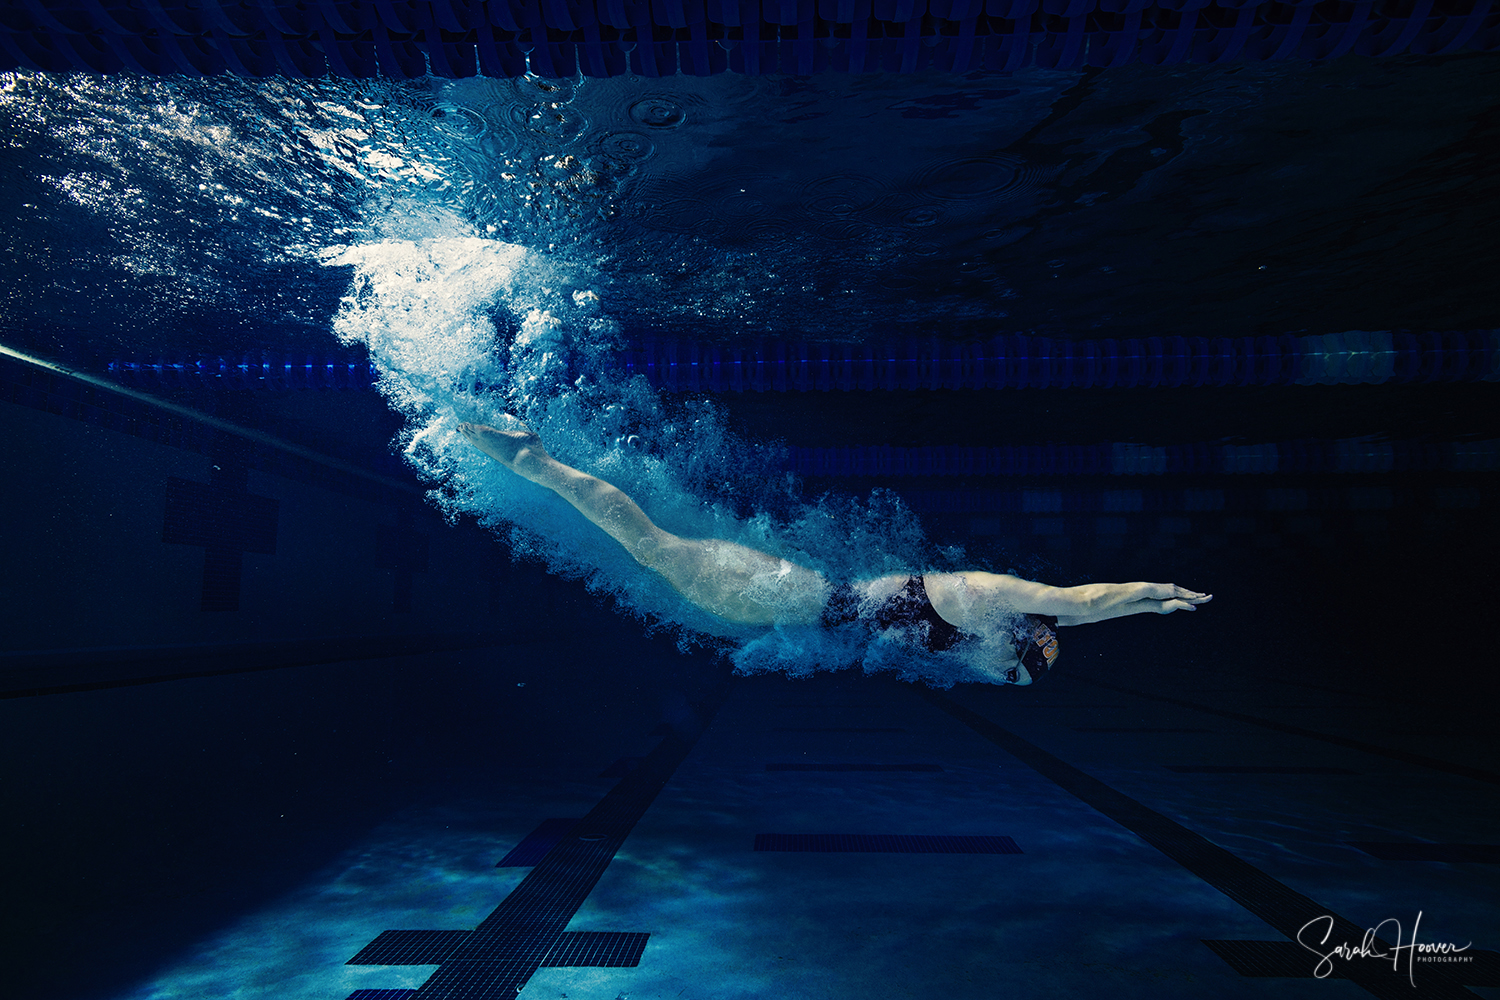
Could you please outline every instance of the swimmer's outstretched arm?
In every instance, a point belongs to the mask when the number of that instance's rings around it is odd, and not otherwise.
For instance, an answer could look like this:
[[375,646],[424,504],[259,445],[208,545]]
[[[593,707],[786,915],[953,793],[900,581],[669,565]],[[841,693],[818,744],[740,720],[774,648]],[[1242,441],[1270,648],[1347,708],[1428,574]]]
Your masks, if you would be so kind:
[[[1212,595],[1190,591],[1174,584],[1138,583],[1120,584],[1093,584],[1084,586],[1098,588],[1103,597],[1091,607],[1079,614],[1058,616],[1058,625],[1079,625],[1142,613],[1170,614],[1176,611],[1194,611],[1198,605],[1212,601]],[[1145,597],[1132,597],[1143,593]]]
[[955,615],[983,614],[990,609],[1057,617],[1059,625],[1079,625],[1140,613],[1166,614],[1181,610],[1192,611],[1199,605],[1212,600],[1212,595],[1195,592],[1174,585],[1144,582],[1122,583],[1094,583],[1071,587],[1055,587],[1004,574],[971,571],[949,574],[933,574],[925,578],[928,591],[939,613],[947,619],[950,608]]

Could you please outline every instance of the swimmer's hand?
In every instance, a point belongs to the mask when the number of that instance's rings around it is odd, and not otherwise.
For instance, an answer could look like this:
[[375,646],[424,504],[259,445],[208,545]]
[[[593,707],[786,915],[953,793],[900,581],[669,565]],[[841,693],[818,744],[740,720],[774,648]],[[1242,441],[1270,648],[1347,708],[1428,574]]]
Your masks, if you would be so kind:
[[503,430],[486,425],[474,423],[460,423],[457,428],[460,434],[478,449],[512,470],[516,470],[518,465],[532,459],[548,457],[539,437],[523,423],[516,421],[520,430]]
[[1161,614],[1169,614],[1180,610],[1195,611],[1197,605],[1206,603],[1214,599],[1211,594],[1194,592],[1173,584],[1150,584],[1153,589],[1149,599],[1160,602],[1160,607],[1156,610]]

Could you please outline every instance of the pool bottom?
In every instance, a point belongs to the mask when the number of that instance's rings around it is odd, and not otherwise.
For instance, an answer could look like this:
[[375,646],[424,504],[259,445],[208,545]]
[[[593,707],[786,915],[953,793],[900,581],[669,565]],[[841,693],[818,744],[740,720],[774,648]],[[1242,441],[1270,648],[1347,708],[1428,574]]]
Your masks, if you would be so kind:
[[[1350,989],[1313,976],[1319,956],[1292,944],[1259,888],[1350,921],[1341,933],[1396,918],[1408,935],[1420,909],[1422,941],[1474,942],[1473,963],[1414,965],[1415,996],[1465,995],[1463,985],[1496,985],[1493,954],[1480,954],[1495,875],[1487,866],[1387,861],[1350,846],[1349,841],[1481,840],[1484,821],[1454,806],[1479,787],[1470,780],[1066,679],[1022,705],[1006,691],[975,688],[925,698],[915,689],[875,679],[829,676],[802,683],[767,677],[737,680],[720,714],[641,818],[566,927],[568,934],[649,934],[635,967],[539,966],[520,995],[569,997],[993,995],[998,988],[1024,995],[1317,996]],[[499,995],[437,988],[435,967],[343,965],[380,932],[396,928],[468,930],[525,881],[524,869],[493,867],[545,815],[580,815],[612,794],[578,762],[408,809],[383,823],[304,885],[210,939],[123,996],[363,997]],[[755,851],[757,835],[1011,836],[1017,854]],[[1236,684],[1219,677],[1191,694],[1221,708],[1259,699],[1259,710],[1294,719],[1283,685]],[[1321,709],[1325,730],[1368,729],[1375,699],[1355,697]],[[790,771],[766,767],[789,758],[837,764],[925,764],[930,769]],[[1381,991],[1407,981],[1368,961],[1337,966]],[[1190,762],[1266,773],[1204,774],[1178,768]],[[1129,733],[1097,723],[1123,718],[1146,724]],[[1314,762],[1344,774],[1289,773]]]

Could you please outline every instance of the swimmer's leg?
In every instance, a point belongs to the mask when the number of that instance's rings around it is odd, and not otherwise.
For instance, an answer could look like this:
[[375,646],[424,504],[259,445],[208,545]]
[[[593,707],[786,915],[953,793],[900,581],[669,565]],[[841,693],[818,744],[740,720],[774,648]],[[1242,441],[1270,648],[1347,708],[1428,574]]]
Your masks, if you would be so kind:
[[510,431],[465,422],[458,429],[472,444],[523,477],[556,493],[623,546],[637,562],[660,573],[682,595],[715,615],[744,624],[771,624],[778,621],[810,624],[816,622],[826,599],[827,583],[819,573],[737,543],[713,539],[686,539],[659,528],[631,498],[612,484],[559,462],[547,453],[538,436],[529,429]]
[[558,494],[627,549],[636,560],[645,563],[643,555],[658,547],[670,536],[654,524],[639,506],[622,491],[607,482],[563,464],[550,456],[535,433],[529,430],[509,431],[478,424],[464,423],[458,427],[461,434],[479,449],[519,475]]

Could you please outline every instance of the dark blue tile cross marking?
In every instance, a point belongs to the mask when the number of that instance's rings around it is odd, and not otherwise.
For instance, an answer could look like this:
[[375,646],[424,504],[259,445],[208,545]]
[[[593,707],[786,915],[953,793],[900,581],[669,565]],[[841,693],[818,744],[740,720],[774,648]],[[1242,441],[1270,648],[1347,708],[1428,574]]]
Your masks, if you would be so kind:
[[[939,692],[919,689],[918,694],[1078,799],[1119,824],[1283,934],[1287,940],[1277,945],[1294,947],[1299,929],[1323,917],[1332,921],[1329,941],[1358,944],[1365,939],[1365,929],[1300,893],[1176,821],[1148,807]],[[1413,990],[1404,971],[1393,972],[1389,963],[1344,962],[1340,970],[1344,977],[1379,998],[1414,1000],[1446,1000],[1450,998],[1472,998],[1457,965],[1435,964],[1424,966]],[[1374,937],[1372,947],[1391,953],[1392,944]],[[1314,968],[1317,958],[1306,952]]]
[[[699,729],[689,734],[674,730],[538,861],[531,871],[484,921],[462,937],[429,937],[425,943],[452,947],[444,952],[436,972],[409,997],[417,1000],[512,1000],[539,967],[564,961],[615,964],[638,961],[645,934],[568,936],[564,930],[635,825],[696,742]],[[705,728],[728,692],[728,681],[706,701],[694,706],[699,722]],[[404,932],[418,936],[404,939],[416,947],[425,932]],[[392,948],[399,948],[402,938],[391,938]]]
[[389,930],[383,932],[345,964],[352,965],[410,965],[439,964],[451,954],[472,932],[465,930]]
[[204,611],[235,611],[239,609],[243,553],[274,554],[276,545],[278,501],[247,492],[248,465],[237,456],[219,455],[209,485],[174,477],[168,477],[162,536],[163,543],[203,546],[205,557],[200,608]]
[[548,967],[637,967],[649,935],[641,932],[563,932],[541,964]]
[[930,853],[955,854],[1023,854],[1012,838],[1005,836],[849,834],[756,834],[753,850],[771,852],[847,853],[902,853],[907,854]]

